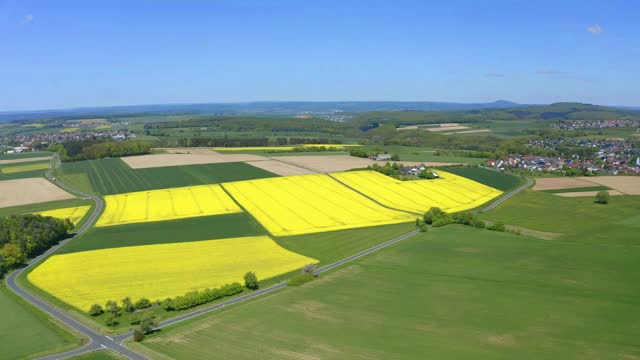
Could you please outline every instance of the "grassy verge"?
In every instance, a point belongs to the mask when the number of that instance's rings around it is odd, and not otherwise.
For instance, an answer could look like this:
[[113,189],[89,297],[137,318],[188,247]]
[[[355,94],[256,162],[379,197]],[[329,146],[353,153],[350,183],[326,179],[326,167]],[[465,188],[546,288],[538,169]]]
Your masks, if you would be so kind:
[[3,279],[0,279],[0,313],[2,313],[2,320],[0,324],[0,357],[4,359],[22,359],[33,358],[70,350],[81,346],[86,341],[79,335],[73,334],[55,320],[37,309],[7,289]]

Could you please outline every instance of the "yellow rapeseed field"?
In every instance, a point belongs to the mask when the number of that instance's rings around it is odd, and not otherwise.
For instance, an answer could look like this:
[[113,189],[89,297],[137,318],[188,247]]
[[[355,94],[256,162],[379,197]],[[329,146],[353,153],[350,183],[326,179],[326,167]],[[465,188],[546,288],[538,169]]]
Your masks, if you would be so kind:
[[304,234],[371,226],[391,224],[414,221],[416,217],[407,213],[388,209],[347,188],[325,174],[307,175],[242,181],[222,184],[224,188],[273,235],[280,236]]
[[438,207],[448,212],[454,212],[466,210],[476,207],[500,195],[502,192],[498,190],[466,178],[443,171],[437,170],[441,178],[429,180],[401,181],[374,171],[359,171],[332,173],[331,176],[350,187],[386,206],[396,209],[418,213],[423,213],[432,207]]
[[64,219],[68,219],[75,225],[77,225],[90,209],[90,206],[80,206],[76,207],[73,207],[51,210],[33,213],[35,214],[45,216],[50,216],[55,218]]
[[28,171],[48,169],[49,167],[49,162],[37,162],[35,163],[31,163],[20,165],[15,165],[7,166],[0,168],[0,172],[7,174]]
[[96,224],[97,227],[135,223],[170,220],[193,217],[215,215],[242,212],[240,208],[222,189],[219,185],[196,186],[144,191],[105,196],[106,209]]
[[284,146],[274,146],[252,147],[215,147],[211,149],[218,151],[279,151],[277,150],[286,151],[290,151],[296,148],[301,147],[307,148],[314,147],[323,147],[333,149],[341,149],[346,147],[357,146],[361,146],[356,144],[302,144],[304,145]]
[[88,311],[92,304],[97,303],[102,305],[108,300],[119,301],[125,297],[129,297],[135,301],[144,297],[154,301],[182,295],[190,291],[217,287],[234,282],[242,282],[244,274],[248,271],[254,271],[259,279],[265,279],[298,269],[309,263],[317,263],[317,260],[300,255],[282,248],[267,236],[248,237],[180,243],[126,247],[56,255],[47,260],[28,275],[28,279],[35,285],[71,305],[83,311]]

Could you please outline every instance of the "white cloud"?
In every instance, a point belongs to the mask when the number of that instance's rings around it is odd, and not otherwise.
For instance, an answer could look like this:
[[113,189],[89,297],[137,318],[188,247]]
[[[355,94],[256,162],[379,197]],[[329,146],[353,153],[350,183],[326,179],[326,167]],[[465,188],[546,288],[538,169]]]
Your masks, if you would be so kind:
[[22,24],[27,24],[31,23],[34,19],[34,16],[31,14],[29,14],[25,16],[22,21]]
[[600,35],[604,30],[599,24],[595,24],[588,27],[587,26],[587,31],[595,35]]

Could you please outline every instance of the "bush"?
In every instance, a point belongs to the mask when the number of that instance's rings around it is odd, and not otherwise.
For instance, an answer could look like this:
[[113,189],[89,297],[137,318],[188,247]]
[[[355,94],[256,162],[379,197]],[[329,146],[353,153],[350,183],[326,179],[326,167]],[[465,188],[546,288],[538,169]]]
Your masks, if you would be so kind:
[[466,213],[456,213],[452,215],[452,219],[454,223],[465,225],[471,225],[471,223],[475,220],[475,216],[473,213],[469,212],[464,212]]
[[438,226],[442,226],[448,224],[452,222],[452,220],[449,215],[438,207],[432,207],[425,213],[423,217],[424,221],[427,225]]
[[89,315],[94,317],[102,315],[104,312],[103,308],[98,304],[93,304],[90,309],[89,311]]
[[595,198],[595,203],[602,204],[608,204],[609,202],[610,195],[608,191],[604,191],[604,190],[598,192]]
[[365,151],[357,149],[351,149],[350,151],[350,155],[356,157],[364,158],[368,158],[369,156],[369,154]]
[[317,265],[312,263],[313,264],[308,264],[306,265],[301,269],[303,274],[307,273],[308,274],[312,274],[310,275],[314,276],[317,269]]
[[485,222],[477,218],[474,218],[469,225],[478,228],[485,228],[486,226]]
[[434,173],[433,172],[426,169],[421,171],[420,172],[418,175],[419,178],[428,179],[436,179],[436,177]]
[[142,298],[135,303],[135,308],[138,309],[142,309],[151,307],[151,305],[152,305],[150,300],[146,298]]
[[118,325],[119,323],[114,315],[110,315],[107,319],[105,323],[106,325],[111,327],[114,326]]
[[258,280],[256,274],[253,272],[247,272],[244,276],[245,287],[251,290],[257,290],[259,287]]
[[504,222],[498,221],[487,227],[488,230],[503,232],[506,230]]
[[288,285],[289,286],[295,287],[300,286],[314,279],[315,278],[312,274],[308,273],[303,273],[293,277],[289,280]]
[[133,339],[135,342],[139,342],[143,340],[144,340],[145,336],[144,332],[143,332],[139,329],[135,329],[133,333]]

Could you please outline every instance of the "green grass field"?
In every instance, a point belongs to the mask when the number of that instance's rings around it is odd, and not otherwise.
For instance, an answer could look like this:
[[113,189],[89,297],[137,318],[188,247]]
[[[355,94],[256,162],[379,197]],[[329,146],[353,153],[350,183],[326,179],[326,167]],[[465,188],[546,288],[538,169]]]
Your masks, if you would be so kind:
[[476,165],[480,164],[486,160],[485,158],[479,158],[451,155],[445,150],[432,149],[421,147],[402,146],[394,145],[387,145],[385,146],[366,146],[357,148],[369,152],[386,152],[399,155],[400,161],[397,162],[408,161],[441,162],[460,163]]
[[499,220],[511,225],[537,230],[564,234],[558,240],[574,241],[584,243],[599,244],[640,245],[638,234],[640,227],[640,196],[613,196],[607,205],[595,204],[593,197],[577,198],[565,198],[547,193],[527,190],[489,212],[481,214],[481,218],[494,221]]
[[17,206],[4,208],[0,208],[0,217],[35,212],[57,209],[69,207],[92,205],[95,203],[91,200],[77,199],[69,199],[67,200],[53,201],[49,202]]
[[55,174],[64,182],[83,191],[101,195],[165,188],[217,183],[233,181],[278,176],[269,172],[244,163],[230,163],[195,165],[142,169],[132,169],[119,158],[94,160],[66,163]]
[[80,238],[71,242],[59,250],[58,254],[109,248],[168,243],[174,243],[260,235],[267,234],[265,230],[251,217],[245,213],[230,214],[191,218],[169,221],[94,228],[90,230]]
[[41,157],[50,156],[53,154],[50,152],[28,152],[26,153],[4,154],[0,154],[0,160],[7,160],[24,159],[28,158]]
[[3,278],[0,287],[0,314],[2,314],[2,321],[0,321],[0,359],[23,359],[36,357],[36,354],[42,355],[64,351],[80,346],[80,340],[61,328],[48,317],[34,308],[12,293],[5,287]]
[[457,175],[465,177],[491,187],[504,191],[508,191],[514,189],[525,182],[521,177],[506,173],[486,169],[479,167],[471,167],[455,166],[453,167],[445,167],[443,170]]
[[371,247],[409,232],[415,229],[415,223],[393,224],[392,225],[337,231],[294,236],[282,237],[274,238],[274,240],[282,246],[294,252],[320,260],[320,265],[331,263],[344,258]]
[[640,314],[636,310],[640,303],[640,273],[636,271],[640,248],[612,246],[597,247],[576,243],[558,243],[458,226],[438,228],[404,241],[331,272],[308,284],[160,331],[141,343],[146,347],[175,359],[253,359],[310,358],[333,359],[514,359],[522,357],[540,359],[632,359],[640,356],[640,344],[636,341],[640,327]]

